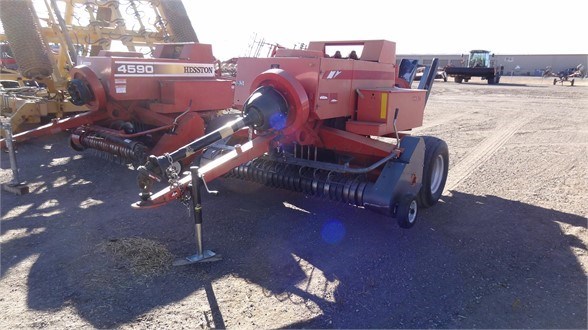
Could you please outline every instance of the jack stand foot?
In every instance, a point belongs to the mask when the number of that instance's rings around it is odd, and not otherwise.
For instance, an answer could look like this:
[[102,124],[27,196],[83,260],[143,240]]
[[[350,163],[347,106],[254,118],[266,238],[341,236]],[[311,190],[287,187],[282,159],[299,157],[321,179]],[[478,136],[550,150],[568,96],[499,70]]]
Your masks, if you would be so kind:
[[182,266],[192,264],[218,261],[222,260],[222,255],[216,254],[210,250],[206,250],[201,254],[194,254],[194,255],[179,259],[177,259],[173,262],[173,266]]
[[197,263],[210,262],[222,260],[221,256],[216,254],[210,250],[203,250],[202,237],[202,207],[200,189],[203,180],[199,176],[198,171],[198,167],[192,166],[190,170],[192,178],[192,185],[190,190],[193,207],[193,214],[195,226],[195,238],[197,245],[197,254],[181,259],[176,260],[173,262],[173,266],[179,266]]
[[28,194],[29,192],[29,187],[28,185],[19,183],[20,184],[2,184],[2,189],[6,191],[10,192],[14,194],[21,195]]

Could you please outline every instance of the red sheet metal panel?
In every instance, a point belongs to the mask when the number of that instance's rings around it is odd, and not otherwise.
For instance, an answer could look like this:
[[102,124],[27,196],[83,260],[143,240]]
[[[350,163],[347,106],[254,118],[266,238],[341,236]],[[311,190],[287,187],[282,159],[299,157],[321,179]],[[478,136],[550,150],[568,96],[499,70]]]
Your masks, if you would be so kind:
[[219,109],[226,109],[232,107],[233,89],[232,82],[228,80],[213,79],[215,80],[195,80],[191,81],[181,80],[169,80],[161,81],[161,102],[165,104],[175,104],[185,108],[191,103],[190,110],[197,111]]
[[314,98],[316,93],[320,66],[320,58],[279,57],[271,58],[239,58],[237,75],[235,81],[235,89],[234,104],[236,108],[241,109],[244,103],[251,93],[253,88],[251,85],[256,77],[267,70],[275,68],[282,69],[286,71],[301,83],[308,95],[311,105],[311,112],[314,107]]
[[358,99],[358,104],[357,121],[352,121],[347,124],[347,130],[360,134],[368,134],[387,135],[394,132],[393,123],[396,109],[398,109],[397,128],[400,131],[409,130],[418,127],[422,125],[426,100],[426,91],[422,90],[405,89],[397,88],[384,88],[380,89],[359,89],[361,95]]

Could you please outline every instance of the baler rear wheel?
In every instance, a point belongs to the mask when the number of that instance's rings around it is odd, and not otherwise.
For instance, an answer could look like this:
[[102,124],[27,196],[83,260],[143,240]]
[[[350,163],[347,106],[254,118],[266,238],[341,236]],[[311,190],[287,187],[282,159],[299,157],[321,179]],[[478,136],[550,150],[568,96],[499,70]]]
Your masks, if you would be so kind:
[[437,203],[438,200],[443,192],[447,178],[448,170],[448,149],[447,145],[443,140],[430,136],[422,136],[425,143],[425,154],[423,168],[423,173],[422,186],[417,196],[418,201],[420,206],[424,208],[430,207]]
[[411,228],[416,222],[418,214],[418,204],[417,200],[414,196],[410,196],[406,195],[401,202],[397,205],[396,216],[398,223],[401,228]]

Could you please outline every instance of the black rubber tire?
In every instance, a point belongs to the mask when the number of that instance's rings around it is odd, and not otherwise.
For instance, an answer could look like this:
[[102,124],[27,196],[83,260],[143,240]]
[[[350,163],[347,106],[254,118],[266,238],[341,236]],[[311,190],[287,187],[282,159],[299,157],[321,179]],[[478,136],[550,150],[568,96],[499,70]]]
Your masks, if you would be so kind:
[[403,197],[399,204],[397,205],[396,214],[397,221],[399,226],[406,229],[413,227],[417,220],[418,216],[418,203],[415,197],[407,195]]
[[[423,168],[423,172],[422,187],[416,197],[420,207],[427,208],[432,206],[437,203],[443,192],[447,180],[449,160],[448,147],[444,140],[430,136],[422,136],[425,143],[425,152]],[[443,165],[442,169],[437,168]]]
[[53,69],[53,65],[51,59],[52,54],[43,40],[40,27],[35,12],[35,8],[32,2],[15,0],[2,0],[0,3],[0,20],[3,26],[5,35],[18,65],[18,69],[25,78],[34,78],[51,76]]
[[192,23],[188,16],[187,12],[181,0],[166,0],[164,1],[159,1],[161,6],[162,12],[166,19],[168,26],[172,33],[172,40],[175,42],[193,42],[198,43],[199,41],[192,25]]
[[464,78],[459,77],[455,77],[454,80],[456,83],[462,83],[463,79]]

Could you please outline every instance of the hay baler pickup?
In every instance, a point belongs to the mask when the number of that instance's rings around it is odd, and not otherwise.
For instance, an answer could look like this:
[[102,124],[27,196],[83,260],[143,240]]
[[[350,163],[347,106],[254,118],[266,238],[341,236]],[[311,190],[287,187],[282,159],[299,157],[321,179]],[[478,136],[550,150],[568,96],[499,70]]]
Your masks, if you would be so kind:
[[[214,255],[211,251],[202,251],[200,186],[222,176],[248,180],[274,187],[283,188],[363,207],[396,218],[400,226],[407,228],[414,225],[419,207],[427,208],[435,204],[443,192],[448,170],[448,151],[446,143],[438,138],[410,136],[408,131],[422,125],[424,110],[436,70],[437,59],[427,70],[417,89],[409,89],[417,66],[414,60],[403,62],[399,68],[395,65],[395,43],[383,40],[341,42],[311,42],[307,50],[280,49],[272,58],[239,58],[235,85],[234,104],[243,111],[239,117],[228,117],[207,127],[209,133],[175,151],[159,156],[152,155],[144,166],[139,167],[140,200],[133,206],[139,208],[157,207],[173,200],[192,200],[199,248],[197,255],[188,258],[187,262],[202,261]],[[362,54],[356,59],[333,58],[325,55],[327,47],[363,46]],[[198,165],[189,172],[179,173],[175,163],[193,155],[204,149]],[[151,192],[154,181],[169,180],[169,186],[155,193]]]

